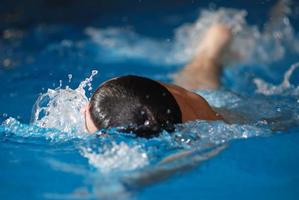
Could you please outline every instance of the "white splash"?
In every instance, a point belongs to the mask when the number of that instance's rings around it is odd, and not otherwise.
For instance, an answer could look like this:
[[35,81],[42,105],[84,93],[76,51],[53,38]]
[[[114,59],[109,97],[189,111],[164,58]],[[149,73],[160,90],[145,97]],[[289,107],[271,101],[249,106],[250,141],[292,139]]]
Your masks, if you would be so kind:
[[272,12],[270,18],[265,24],[263,29],[261,30],[256,26],[249,25],[246,21],[247,11],[225,8],[221,8],[217,10],[202,10],[198,18],[194,23],[181,26],[175,32],[174,44],[175,48],[174,55],[176,59],[183,61],[187,61],[191,59],[197,51],[201,39],[208,27],[216,23],[224,24],[231,28],[233,34],[233,38],[231,43],[222,59],[225,65],[229,65],[241,63],[259,64],[264,63],[270,63],[282,59],[286,52],[286,48],[299,53],[299,41],[296,36],[288,17],[291,14],[289,1],[285,1],[278,5],[275,6],[271,9],[274,10],[276,6],[283,8],[276,12]]
[[[82,133],[86,132],[84,124],[84,117],[80,110],[88,103],[88,98],[86,97],[84,88],[88,86],[90,91],[92,78],[97,74],[97,70],[93,70],[91,76],[80,83],[77,89],[72,89],[67,86],[63,89],[61,86],[55,89],[48,89],[46,93],[41,94],[34,105],[31,119],[31,123],[36,125],[40,127],[49,128],[55,128],[61,131],[65,132],[69,132]],[[71,77],[69,74],[69,81]]]
[[95,152],[89,148],[82,148],[82,155],[88,159],[89,163],[98,169],[103,173],[108,173],[112,171],[127,171],[132,170],[143,167],[143,166],[148,165],[148,157],[145,151],[138,145],[134,146],[130,146],[123,142],[117,144],[114,142],[112,142],[112,147],[105,147],[98,152]]
[[212,25],[218,23],[224,24],[231,28],[233,33],[235,33],[234,40],[238,39],[237,38],[236,33],[242,32],[247,32],[248,30],[244,29],[249,27],[246,24],[245,17],[248,13],[244,10],[240,10],[225,8],[221,8],[218,10],[202,10],[197,20],[193,23],[188,23],[181,26],[176,29],[174,35],[173,57],[178,61],[182,62],[186,62],[190,60],[194,56],[197,51],[198,47],[200,46],[200,42],[208,28]]
[[92,42],[99,46],[101,48],[108,51],[103,58],[103,56],[100,57],[102,62],[104,61],[109,62],[117,62],[124,59],[145,59],[149,62],[160,64],[164,62],[168,62],[168,60],[165,61],[165,54],[171,50],[171,46],[169,42],[165,41],[155,40],[139,35],[131,30],[124,28],[114,28],[100,29],[91,27],[85,28],[85,33],[91,38]]
[[268,63],[282,59],[284,56],[287,48],[299,53],[299,42],[290,23],[288,16],[290,13],[290,4],[286,1],[274,6],[272,10],[276,7],[280,6],[279,12],[272,12],[269,21],[265,23],[263,30],[259,30],[258,27],[247,24],[245,17],[247,16],[247,11],[225,8],[221,8],[217,10],[202,10],[201,13],[195,23],[184,25],[178,28],[175,33],[175,43],[177,51],[176,57],[182,60],[187,58],[191,59],[196,51],[201,39],[207,28],[216,23],[224,24],[231,28],[233,34],[233,38],[229,47],[222,59],[224,64],[229,65],[229,64],[246,63],[255,64]]
[[292,75],[297,68],[299,68],[299,63],[295,63],[288,69],[284,75],[284,78],[281,84],[277,85],[270,84],[259,78],[256,78],[253,80],[257,88],[256,91],[256,93],[258,93],[266,95],[287,95],[298,96],[299,94],[299,86],[295,86],[290,83],[290,79]]
[[299,41],[289,20],[288,15],[290,14],[289,3],[284,3],[284,9],[277,13],[273,14],[262,30],[256,26],[247,24],[245,17],[248,13],[244,10],[240,10],[227,8],[221,8],[217,10],[202,10],[199,15],[198,19],[193,23],[187,23],[177,28],[174,32],[174,37],[171,39],[160,40],[144,37],[127,28],[113,28],[101,29],[89,27],[84,32],[90,37],[92,42],[99,46],[103,50],[109,51],[105,57],[101,57],[102,61],[115,62],[121,59],[144,59],[148,62],[167,65],[178,64],[182,64],[188,62],[194,55],[197,51],[201,40],[208,27],[216,23],[224,24],[231,28],[233,35],[233,39],[223,58],[222,62],[226,65],[230,65],[242,63],[258,64],[265,63],[270,63],[282,59],[285,55],[287,49],[294,52],[299,53]]
[[4,131],[2,132],[8,136],[12,134],[23,138],[45,138],[45,139],[55,143],[56,142],[63,142],[68,141],[74,139],[83,139],[87,138],[90,134],[78,134],[75,132],[63,132],[59,130],[51,128],[42,128],[37,126],[33,124],[33,125],[24,124],[15,119],[11,117],[10,117],[4,121],[3,122],[0,126],[0,132]]

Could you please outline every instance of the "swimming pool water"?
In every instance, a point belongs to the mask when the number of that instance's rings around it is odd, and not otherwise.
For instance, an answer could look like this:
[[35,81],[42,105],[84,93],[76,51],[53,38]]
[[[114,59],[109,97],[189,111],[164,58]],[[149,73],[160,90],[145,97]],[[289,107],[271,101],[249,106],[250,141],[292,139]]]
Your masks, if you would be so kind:
[[[58,4],[41,1],[37,5],[37,9],[19,2],[24,7],[22,12],[14,13],[10,10],[16,6],[7,1],[2,9],[5,16],[20,16],[15,18],[9,18],[1,23],[2,37],[0,41],[0,77],[1,83],[0,108],[0,199],[192,199],[297,199],[299,184],[298,166],[299,149],[297,145],[299,141],[299,83],[298,74],[299,50],[297,5],[294,0],[291,13],[286,12],[274,23],[267,23],[267,13],[274,1],[263,1],[255,3],[231,3],[216,1],[212,4],[193,1],[182,3],[178,1],[170,6],[166,0],[155,4],[149,1],[85,3],[75,1],[70,7],[66,0],[63,10]],[[171,82],[171,74],[180,69],[192,56],[196,45],[205,28],[214,21],[220,21],[231,26],[234,31],[234,39],[230,51],[241,54],[241,58],[226,56],[224,73],[222,79],[223,87],[217,91],[196,91],[235,123],[197,121],[178,125],[174,134],[162,133],[159,137],[150,139],[136,138],[132,135],[119,133],[111,129],[108,136],[102,137],[100,132],[93,136],[82,132],[80,109],[95,88],[106,79],[125,74],[136,74],[167,82]],[[172,160],[164,160],[168,156],[183,152],[182,156]],[[266,22],[269,28],[262,28]],[[93,74],[92,80],[86,79]]]

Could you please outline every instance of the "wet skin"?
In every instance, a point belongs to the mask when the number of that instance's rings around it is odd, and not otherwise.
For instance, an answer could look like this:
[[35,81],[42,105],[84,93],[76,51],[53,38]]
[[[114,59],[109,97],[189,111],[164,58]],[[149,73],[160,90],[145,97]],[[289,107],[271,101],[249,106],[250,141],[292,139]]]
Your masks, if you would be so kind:
[[[184,123],[189,121],[200,120],[223,120],[223,117],[219,114],[215,112],[204,98],[197,94],[175,85],[162,83],[158,82],[160,84],[167,88],[168,91],[173,95],[177,102],[179,106],[182,113],[182,122]],[[83,108],[82,113],[84,114],[85,122],[85,126],[86,130],[90,133],[94,133],[98,130],[91,118],[89,104],[88,104]]]
[[162,84],[174,97],[176,100],[179,106],[182,113],[182,120],[183,124],[185,122],[197,120],[223,120],[223,117],[219,114],[215,112],[204,98],[197,94],[193,92],[187,90],[183,88],[176,85],[170,84]]

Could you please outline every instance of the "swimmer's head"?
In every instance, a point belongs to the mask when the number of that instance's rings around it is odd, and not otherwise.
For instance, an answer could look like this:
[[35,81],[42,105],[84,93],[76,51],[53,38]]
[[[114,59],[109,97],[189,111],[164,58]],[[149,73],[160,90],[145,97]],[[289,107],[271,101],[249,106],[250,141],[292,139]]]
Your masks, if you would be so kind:
[[91,98],[89,105],[87,109],[86,126],[90,133],[96,130],[104,129],[113,127],[117,127],[126,132],[132,132],[139,136],[146,137],[150,137],[156,135],[163,130],[169,131],[170,132],[174,130],[174,125],[182,122],[182,115],[179,107],[175,99],[169,91],[163,86],[157,82],[147,78],[129,75],[112,79],[100,85]]

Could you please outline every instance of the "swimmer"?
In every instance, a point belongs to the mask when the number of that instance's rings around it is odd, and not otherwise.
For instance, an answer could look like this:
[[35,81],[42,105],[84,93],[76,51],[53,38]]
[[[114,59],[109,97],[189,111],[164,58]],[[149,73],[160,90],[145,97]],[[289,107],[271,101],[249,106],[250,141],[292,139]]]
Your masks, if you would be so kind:
[[217,89],[219,86],[219,80],[222,70],[221,61],[221,57],[231,39],[232,35],[231,30],[224,25],[216,24],[210,27],[201,41],[195,56],[190,63],[174,76],[174,84],[166,84],[143,77],[135,76],[131,75],[114,78],[105,82],[99,86],[84,109],[85,125],[86,129],[89,133],[93,133],[98,130],[116,127],[125,132],[132,132],[141,137],[151,137],[157,135],[163,130],[170,132],[174,130],[174,125],[180,123],[197,120],[223,120],[222,116],[213,110],[206,100],[199,95],[191,91],[195,89]]

